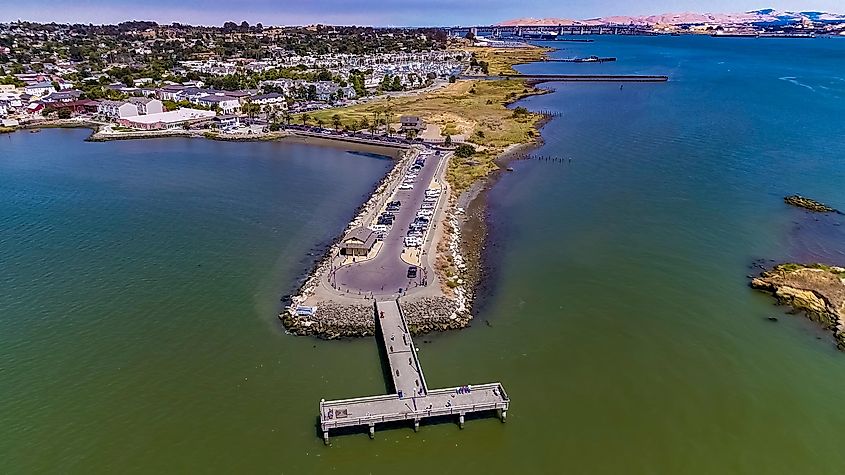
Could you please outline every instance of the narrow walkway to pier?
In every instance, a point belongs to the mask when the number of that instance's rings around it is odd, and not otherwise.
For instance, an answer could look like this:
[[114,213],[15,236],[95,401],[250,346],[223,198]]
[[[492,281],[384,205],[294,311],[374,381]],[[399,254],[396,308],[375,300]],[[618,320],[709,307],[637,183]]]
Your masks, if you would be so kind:
[[392,394],[320,402],[320,424],[324,440],[328,444],[330,430],[351,427],[369,427],[370,436],[374,437],[376,424],[400,421],[413,422],[414,429],[418,430],[420,421],[425,418],[458,415],[458,424],[463,427],[465,414],[496,410],[504,423],[509,406],[509,399],[500,382],[431,390],[427,387],[411,336],[397,299],[375,302],[375,314],[381,333],[381,341],[392,378],[393,390]]
[[423,375],[409,331],[401,314],[397,301],[390,300],[376,303],[381,331],[383,344],[388,358],[394,390],[400,398],[425,396],[428,392]]

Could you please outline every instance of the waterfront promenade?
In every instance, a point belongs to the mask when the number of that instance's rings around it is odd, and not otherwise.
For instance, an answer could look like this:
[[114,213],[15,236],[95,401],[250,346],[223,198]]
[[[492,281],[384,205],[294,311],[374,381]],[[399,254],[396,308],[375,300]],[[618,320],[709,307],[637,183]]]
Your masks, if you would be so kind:
[[503,423],[506,419],[510,401],[501,383],[493,383],[429,390],[408,327],[397,300],[376,301],[374,308],[374,315],[380,329],[379,339],[391,377],[391,394],[320,402],[320,426],[324,441],[328,444],[330,431],[343,428],[368,427],[370,437],[374,437],[376,424],[404,421],[412,422],[416,431],[422,419],[447,416],[457,416],[459,425],[463,427],[466,414],[498,411]]

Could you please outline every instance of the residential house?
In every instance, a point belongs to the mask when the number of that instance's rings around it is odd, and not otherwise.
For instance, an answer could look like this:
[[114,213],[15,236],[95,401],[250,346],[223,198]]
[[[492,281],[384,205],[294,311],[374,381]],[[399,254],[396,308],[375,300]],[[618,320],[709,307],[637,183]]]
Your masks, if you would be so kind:
[[139,113],[137,105],[126,101],[101,100],[98,104],[97,114],[115,120],[139,115]]
[[38,102],[34,102],[28,104],[26,108],[26,112],[29,116],[34,118],[41,117],[44,109],[44,104]]
[[33,82],[26,85],[24,89],[25,93],[29,94],[33,96],[43,96],[51,93],[56,92],[56,90],[51,82],[47,81],[42,82]]
[[157,94],[158,98],[161,100],[177,101],[182,100],[181,96],[186,87],[182,85],[174,84],[176,85],[168,85],[158,89]]
[[139,115],[151,114],[164,112],[164,108],[161,100],[144,97],[132,97],[125,101],[137,106]]
[[287,108],[287,104],[284,95],[279,93],[267,93],[269,94],[264,94],[253,96],[250,98],[249,102],[262,106],[271,106],[275,108]]
[[225,95],[207,95],[200,97],[194,101],[196,104],[213,109],[218,109],[225,114],[232,114],[240,111],[240,101],[236,98]]
[[42,101],[46,103],[63,103],[77,101],[81,97],[82,93],[81,91],[72,89],[67,90],[62,90],[51,93],[43,97]]

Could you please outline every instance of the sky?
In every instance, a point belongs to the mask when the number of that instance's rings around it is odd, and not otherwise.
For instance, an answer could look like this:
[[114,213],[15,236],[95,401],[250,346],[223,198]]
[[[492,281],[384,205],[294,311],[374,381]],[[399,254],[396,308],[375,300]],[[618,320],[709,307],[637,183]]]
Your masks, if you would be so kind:
[[226,21],[261,23],[265,25],[299,25],[320,23],[329,24],[388,26],[439,26],[492,24],[508,19],[524,17],[552,17],[582,19],[614,15],[637,15],[673,12],[736,12],[767,8],[795,11],[813,10],[845,13],[845,1],[841,0],[531,0],[527,1],[511,0],[132,0],[54,0],[44,1],[22,0],[0,0],[0,22],[20,20],[67,23],[115,23],[128,20],[150,20],[165,24],[176,22],[189,24],[220,25]]

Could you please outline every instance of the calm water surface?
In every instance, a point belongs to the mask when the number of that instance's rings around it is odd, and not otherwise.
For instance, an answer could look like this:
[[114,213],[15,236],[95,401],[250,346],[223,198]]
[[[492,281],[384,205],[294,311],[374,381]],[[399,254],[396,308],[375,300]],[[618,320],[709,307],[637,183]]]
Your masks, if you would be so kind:
[[390,162],[326,149],[274,144],[230,144],[187,139],[84,144],[85,131],[49,131],[0,137],[0,472],[223,472],[244,471],[382,473],[462,472],[609,473],[844,473],[845,414],[836,404],[845,392],[845,359],[824,331],[773,306],[771,299],[746,288],[754,259],[824,260],[845,265],[845,227],[841,218],[817,218],[782,205],[782,196],[798,191],[845,210],[845,41],[602,37],[590,44],[559,43],[558,57],[598,54],[619,57],[618,63],[595,65],[552,63],[521,66],[524,72],[669,73],[668,84],[547,84],[555,93],[523,101],[526,107],[563,113],[543,130],[545,145],[536,153],[572,158],[572,163],[521,162],[491,190],[489,260],[497,270],[473,328],[419,339],[421,359],[432,387],[501,379],[514,402],[506,425],[494,419],[469,421],[464,431],[450,424],[378,432],[374,442],[364,434],[333,438],[333,447],[325,448],[314,427],[318,399],[381,393],[384,389],[375,341],[322,342],[285,335],[274,318],[279,294],[288,291],[309,261],[308,253],[337,233]]

